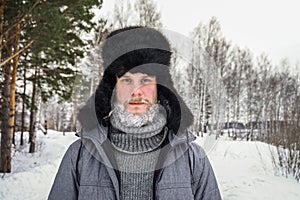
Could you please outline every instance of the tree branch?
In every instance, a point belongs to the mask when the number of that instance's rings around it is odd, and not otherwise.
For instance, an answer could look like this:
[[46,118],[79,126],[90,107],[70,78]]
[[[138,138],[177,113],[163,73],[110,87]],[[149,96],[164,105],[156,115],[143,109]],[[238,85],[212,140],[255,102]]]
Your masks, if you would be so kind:
[[3,36],[14,27],[15,27],[15,25],[19,23],[38,5],[39,2],[40,4],[40,0],[36,0],[35,2],[30,9],[26,12],[18,19],[14,22],[6,29],[4,29],[0,36],[2,37]]
[[11,60],[15,57],[22,53],[22,52],[32,45],[33,41],[34,40],[31,41],[24,47],[17,52],[15,53],[11,56],[6,59],[0,63],[0,67],[1,67]]

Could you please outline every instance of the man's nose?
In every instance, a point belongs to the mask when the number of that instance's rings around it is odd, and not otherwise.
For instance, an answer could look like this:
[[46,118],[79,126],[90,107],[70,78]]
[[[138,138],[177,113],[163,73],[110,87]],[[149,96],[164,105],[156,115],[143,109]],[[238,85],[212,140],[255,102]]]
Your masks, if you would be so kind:
[[143,93],[142,89],[142,85],[140,84],[138,85],[136,85],[133,90],[131,94],[132,97],[141,96]]

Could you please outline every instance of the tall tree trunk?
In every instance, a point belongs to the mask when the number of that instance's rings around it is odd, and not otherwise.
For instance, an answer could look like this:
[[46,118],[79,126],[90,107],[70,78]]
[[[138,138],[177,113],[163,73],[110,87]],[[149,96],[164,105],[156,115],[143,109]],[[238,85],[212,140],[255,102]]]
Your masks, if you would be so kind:
[[29,141],[30,145],[29,149],[29,153],[34,153],[35,151],[35,142],[36,137],[35,133],[36,117],[36,98],[36,88],[37,74],[38,70],[36,66],[35,71],[35,73],[33,81],[33,88],[31,102],[30,115],[30,119],[29,136]]
[[[10,118],[9,119],[10,133],[8,134],[14,136],[15,124],[15,99],[16,83],[17,69],[19,56],[15,56],[13,59],[12,73],[11,77],[10,90],[10,100],[9,109],[10,107],[9,114]],[[16,31],[16,36],[14,42],[14,52],[17,52],[19,48],[19,38],[21,30],[20,29],[20,24],[17,24],[15,29]],[[14,137],[13,138],[13,144],[15,144]]]
[[[3,17],[4,5],[4,1],[2,0],[0,0],[0,47],[2,47],[2,43],[3,37],[2,33],[3,31]],[[1,116],[3,116],[2,112],[0,109],[0,122],[0,124],[3,120],[4,121],[3,117],[2,118]],[[0,48],[0,62],[2,59],[2,48]],[[1,72],[4,73],[5,73],[5,68],[0,68]],[[1,109],[3,104],[0,104]],[[0,166],[1,164],[1,159],[0,161]],[[2,126],[1,124],[1,128],[2,130]],[[1,78],[0,81],[2,81]],[[1,94],[2,96],[2,93]],[[1,103],[1,100],[0,102]]]
[[[4,69],[4,78],[2,92],[2,97],[3,99],[1,112],[2,112],[1,136],[1,159],[0,172],[5,173],[10,173],[11,171],[11,157],[12,135],[12,127],[11,127],[9,122],[10,118],[9,113],[10,115],[9,109],[10,91],[11,71],[11,67],[12,67],[10,62],[9,62],[4,65],[3,71]],[[5,56],[9,57],[12,53],[12,45],[13,44],[9,43],[6,49]]]
[[22,106],[21,121],[21,129],[20,144],[22,147],[24,144],[24,135],[25,123],[24,119],[25,121],[25,106],[26,90],[26,69],[24,69],[23,80],[23,85],[24,83],[23,90],[23,95]]
[[[3,41],[2,43],[3,39],[3,34],[2,36],[3,30],[3,22],[4,6],[4,0],[0,0],[0,47],[2,47]],[[2,60],[2,48],[0,48],[0,60]]]

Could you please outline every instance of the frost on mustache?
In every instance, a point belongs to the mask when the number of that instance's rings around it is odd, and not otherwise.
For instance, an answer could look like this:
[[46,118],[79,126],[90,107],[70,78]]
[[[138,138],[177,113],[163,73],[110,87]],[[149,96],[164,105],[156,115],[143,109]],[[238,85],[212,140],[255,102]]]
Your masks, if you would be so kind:
[[153,122],[154,118],[159,111],[159,104],[156,104],[152,105],[146,113],[141,115],[133,114],[127,111],[123,104],[117,104],[114,109],[113,111],[113,115],[119,120],[121,124],[127,127],[141,127],[145,125]]

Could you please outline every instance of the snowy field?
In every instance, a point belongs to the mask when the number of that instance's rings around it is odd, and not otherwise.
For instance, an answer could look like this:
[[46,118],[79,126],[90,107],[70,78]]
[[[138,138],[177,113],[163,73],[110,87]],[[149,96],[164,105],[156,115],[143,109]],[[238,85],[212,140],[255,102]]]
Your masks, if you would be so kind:
[[[204,138],[198,138],[197,142],[205,148],[213,166],[218,180],[220,189],[224,200],[300,200],[300,184],[292,178],[287,178],[279,176],[277,171],[272,164],[272,157],[270,151],[272,147],[260,142],[232,141],[225,138],[221,138],[216,142],[208,137]],[[64,136],[61,132],[49,131],[48,135],[44,136],[40,131],[37,135],[37,146],[38,152],[34,154],[27,154],[28,147],[14,151],[13,158],[13,173],[5,175],[1,174],[0,183],[0,200],[42,200],[46,199],[61,159],[68,146],[78,138],[72,133],[68,133]]]

